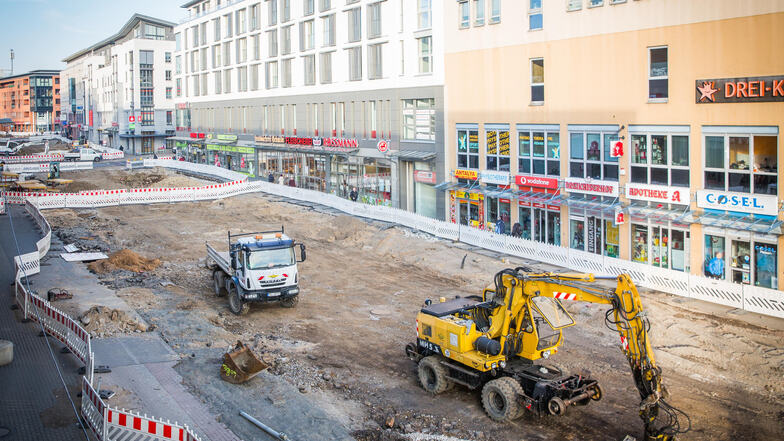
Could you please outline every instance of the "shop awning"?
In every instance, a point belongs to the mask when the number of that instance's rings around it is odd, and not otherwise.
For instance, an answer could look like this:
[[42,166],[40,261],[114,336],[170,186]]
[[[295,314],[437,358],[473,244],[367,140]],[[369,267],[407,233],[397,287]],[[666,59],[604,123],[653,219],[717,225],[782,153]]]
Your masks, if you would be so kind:
[[266,151],[274,151],[296,153],[324,155],[332,155],[348,157],[349,156],[356,153],[359,149],[353,149],[344,151],[324,150],[323,147],[309,148],[298,148],[288,147],[284,144],[267,144],[251,143],[247,145]]
[[566,198],[558,193],[545,193],[538,191],[533,191],[521,192],[519,191],[515,193],[515,197],[521,201],[537,204],[541,204],[561,206]]
[[436,152],[430,152],[407,150],[397,150],[389,152],[389,156],[393,158],[398,158],[402,160],[409,161],[426,161],[436,158]]
[[204,139],[200,139],[187,137],[177,136],[171,136],[166,138],[169,140],[196,143],[202,143],[206,140]]
[[782,222],[773,216],[763,216],[759,215],[727,213],[720,211],[707,210],[695,221],[701,224],[722,228],[727,228],[745,231],[750,231],[767,234],[782,234]]
[[615,209],[621,207],[621,202],[616,198],[609,200],[601,200],[601,198],[597,196],[589,197],[571,196],[563,199],[563,204],[567,206],[571,209],[584,210],[588,211],[594,214],[613,217]]
[[625,207],[632,219],[636,218],[645,220],[649,219],[655,222],[672,222],[685,224],[694,223],[695,219],[694,212],[687,207],[680,209],[671,209],[663,206],[657,207],[650,206],[643,202],[635,202]]
[[13,120],[9,118],[0,118],[0,124],[14,124]]

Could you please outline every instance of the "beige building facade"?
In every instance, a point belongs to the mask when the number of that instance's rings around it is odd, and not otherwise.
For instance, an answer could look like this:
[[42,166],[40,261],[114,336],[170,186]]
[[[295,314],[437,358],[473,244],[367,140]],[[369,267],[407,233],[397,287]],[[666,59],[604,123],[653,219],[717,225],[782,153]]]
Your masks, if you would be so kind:
[[780,131],[784,125],[784,59],[779,55],[784,36],[784,1],[678,0],[603,1],[591,0],[474,0],[445,2],[445,30],[446,181],[437,187],[446,193],[446,220],[479,228],[494,229],[538,241],[731,282],[784,290],[784,247],[780,161],[784,158]]

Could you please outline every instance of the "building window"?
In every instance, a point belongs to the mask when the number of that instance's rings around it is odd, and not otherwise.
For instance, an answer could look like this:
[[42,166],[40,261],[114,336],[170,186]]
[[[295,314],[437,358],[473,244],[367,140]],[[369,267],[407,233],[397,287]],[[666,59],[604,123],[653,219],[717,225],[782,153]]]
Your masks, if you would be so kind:
[[314,8],[315,2],[315,0],[303,0],[303,6],[304,16],[314,15],[315,6]]
[[408,140],[435,141],[435,99],[429,98],[427,99],[408,99],[402,100],[402,122],[401,139]]
[[501,0],[491,0],[491,4],[490,15],[489,23],[493,24],[501,22]]
[[224,81],[223,88],[223,93],[231,93],[231,69],[228,69],[224,71],[223,77]]
[[250,71],[251,78],[250,83],[251,90],[255,91],[260,89],[259,88],[259,64],[255,64],[251,66]]
[[457,134],[457,168],[479,169],[479,153],[478,130],[474,129],[466,129],[464,130],[458,129]]
[[172,56],[171,52],[165,52],[165,61],[166,63],[170,63],[172,58]]
[[291,70],[292,63],[292,59],[286,59],[281,61],[281,87],[287,88],[292,86],[292,68]]
[[212,46],[212,68],[215,69],[221,67],[221,53],[222,49],[220,44],[219,44]]
[[368,38],[376,38],[382,35],[381,9],[381,3],[379,2],[367,6],[368,14]]
[[602,6],[604,2],[604,0],[589,0],[589,7],[595,7]]
[[151,107],[154,105],[153,96],[153,88],[140,88],[140,105],[143,107]]
[[222,84],[221,71],[216,71],[214,72],[215,88],[215,94],[219,94],[222,93]]
[[176,96],[179,97],[182,95],[182,80],[179,78],[177,78],[175,83],[176,87]]
[[473,0],[474,6],[474,26],[483,26],[485,23],[485,0]]
[[470,3],[466,0],[459,3],[458,4],[460,12],[459,17],[459,28],[464,29],[470,27]]
[[357,81],[362,79],[362,50],[361,46],[348,49],[347,50],[349,57],[349,80],[353,81]]
[[261,48],[260,49],[261,42],[261,38],[260,34],[255,34],[257,35],[253,35],[252,39],[253,49],[253,60],[260,60]]
[[306,85],[315,85],[315,55],[309,55],[304,57],[303,56],[303,61],[304,83]]
[[424,29],[428,29],[432,27],[432,0],[417,0],[418,4],[417,11],[417,29],[420,30]]
[[383,77],[383,62],[382,58],[383,52],[383,44],[379,44],[375,45],[368,45],[368,79],[379,79]]
[[531,103],[540,104],[544,102],[544,63],[543,59],[531,59]]
[[144,126],[150,126],[154,125],[154,110],[151,108],[143,107],[141,111],[141,119],[142,117],[141,125]]
[[212,20],[213,26],[213,32],[214,36],[213,40],[214,42],[218,42],[221,38],[221,25],[220,18],[216,18]]
[[689,135],[647,134],[631,134],[631,182],[637,183],[689,187],[690,183],[689,176]]
[[348,11],[348,42],[357,42],[361,40],[361,8],[355,8]]
[[169,81],[170,80],[172,79],[172,72],[170,70],[166,70],[165,73],[165,80]]
[[520,173],[528,173],[558,177],[560,176],[560,135],[558,131],[550,131],[518,130],[518,169]]
[[268,26],[273,26],[277,24],[277,0],[267,0],[268,4]]
[[265,88],[270,89],[278,87],[278,64],[276,60],[272,62],[266,62],[266,75]]
[[315,46],[314,24],[314,20],[310,20],[300,23],[300,51],[312,50]]
[[[319,8],[320,12],[324,12],[331,9],[331,0],[319,0]],[[346,4],[355,3],[355,1],[347,1]]]
[[247,91],[247,67],[237,67],[237,92],[243,92]]
[[510,154],[509,131],[508,126],[504,129],[490,129],[486,130],[486,168],[489,170],[510,171]]
[[529,0],[529,8],[528,12],[529,24],[529,30],[539,30],[543,28],[542,0]]
[[179,50],[180,52],[182,47],[181,42],[181,35],[180,33],[176,33],[175,36],[175,51],[179,52]]
[[204,46],[207,42],[207,22],[204,22],[200,24],[200,44]]
[[567,11],[573,11],[582,9],[582,6],[583,0],[567,0]]
[[223,45],[223,56],[224,66],[228,66],[231,64],[230,49],[230,42],[225,42]]
[[332,52],[320,53],[320,80],[321,84],[328,84],[332,82]]
[[227,14],[222,18],[224,18],[223,22],[225,31],[225,37],[227,38],[232,37],[233,29],[232,21],[232,16],[231,14]]
[[[174,113],[171,111],[166,111],[166,124],[168,125],[172,125],[173,121],[172,114]],[[169,87],[168,89],[170,89]]]
[[618,158],[609,156],[612,143],[618,139],[617,132],[610,133],[596,132],[570,132],[570,164],[569,177],[618,181]]
[[659,100],[667,101],[668,95],[668,47],[658,47],[656,48],[648,48],[649,54],[649,99],[654,101]]
[[289,26],[281,28],[281,55],[286,55],[290,54],[292,49],[291,40],[291,34],[292,26]]
[[256,30],[260,28],[260,4],[256,4],[250,7],[250,24],[249,28],[251,31]]
[[289,21],[290,19],[290,13],[291,9],[290,6],[291,0],[281,0],[282,4],[281,5],[281,22],[284,23]]
[[278,56],[278,47],[277,28],[267,32],[268,46],[268,57],[274,57]]
[[323,46],[328,47],[335,46],[335,14],[332,14],[321,19],[323,28]]
[[777,136],[772,136],[745,134],[732,135],[727,134],[705,136],[705,155],[704,188],[725,191],[777,195],[777,147],[778,143]]
[[247,61],[247,38],[242,38],[235,41],[237,55],[236,56],[237,63],[243,63]]
[[165,91],[165,95],[166,99],[172,99],[172,87],[166,87]]
[[431,35],[417,39],[419,67],[419,73],[433,73],[433,62],[432,39]]

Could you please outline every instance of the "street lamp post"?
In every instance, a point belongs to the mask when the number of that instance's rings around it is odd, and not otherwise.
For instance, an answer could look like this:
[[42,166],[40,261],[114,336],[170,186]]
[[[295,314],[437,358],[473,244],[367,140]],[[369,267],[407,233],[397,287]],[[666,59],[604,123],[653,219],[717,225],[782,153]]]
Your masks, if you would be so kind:
[[14,51],[13,49],[10,49],[10,62],[11,72],[11,76],[13,76],[13,64],[15,56]]

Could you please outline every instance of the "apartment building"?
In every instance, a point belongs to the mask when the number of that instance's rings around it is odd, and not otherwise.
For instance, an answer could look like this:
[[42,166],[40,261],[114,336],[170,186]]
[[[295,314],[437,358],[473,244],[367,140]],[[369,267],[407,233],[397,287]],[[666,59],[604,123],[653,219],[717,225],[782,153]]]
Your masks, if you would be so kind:
[[165,146],[165,138],[175,135],[174,126],[173,75],[174,69],[173,54],[175,46],[173,30],[173,23],[135,13],[117,33],[87,48],[81,50],[62,60],[68,64],[62,72],[66,127],[71,138],[81,138],[137,154],[148,154]]
[[516,233],[532,240],[757,287],[783,289],[782,191],[777,186],[784,177],[780,164],[783,157],[780,131],[784,122],[784,63],[777,42],[784,41],[784,0],[740,2],[729,0],[574,0],[562,1],[461,0],[444,2],[447,121],[444,173],[450,178],[437,188],[448,196],[444,214],[449,220],[481,228],[495,228],[498,219],[504,220],[506,232],[519,223]]
[[0,121],[5,130],[28,133],[54,131],[59,130],[60,124],[60,72],[55,70],[35,70],[27,73],[0,78]]
[[443,51],[442,2],[429,0],[246,0],[240,1],[196,0],[183,5],[190,15],[175,27],[175,89],[177,137],[170,142],[191,161],[215,163],[257,177],[270,178],[347,197],[354,186],[363,202],[398,207],[429,216],[443,216],[444,196],[433,187],[443,177],[443,76]]

